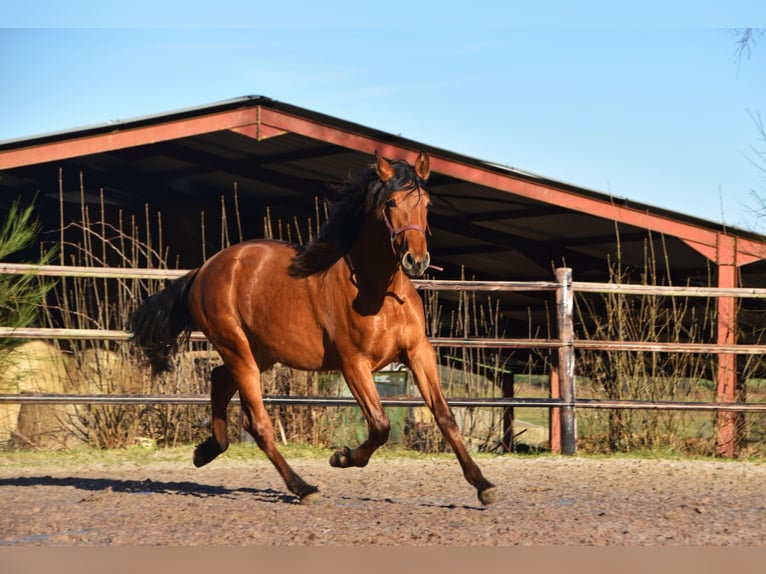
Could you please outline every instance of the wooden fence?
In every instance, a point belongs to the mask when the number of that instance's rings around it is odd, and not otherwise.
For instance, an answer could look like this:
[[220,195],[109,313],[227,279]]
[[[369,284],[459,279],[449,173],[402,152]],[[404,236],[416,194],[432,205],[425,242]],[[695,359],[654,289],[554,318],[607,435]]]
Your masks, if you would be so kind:
[[[575,349],[677,353],[760,354],[766,353],[766,345],[727,345],[717,344],[579,340],[574,337],[573,320],[574,293],[609,293],[679,297],[705,297],[766,298],[766,289],[741,288],[735,289],[630,285],[573,281],[571,268],[556,269],[554,281],[519,282],[511,281],[465,281],[417,280],[413,282],[418,290],[503,292],[542,291],[554,292],[556,298],[558,338],[531,338],[527,339],[434,337],[430,339],[434,347],[455,347],[513,349],[549,349],[556,354],[556,368],[551,374],[550,398],[503,397],[499,398],[449,398],[452,407],[488,407],[508,409],[519,407],[550,408],[550,449],[565,454],[574,454],[576,450],[575,412],[577,408],[598,409],[628,409],[766,413],[766,403],[746,403],[730,401],[701,402],[615,400],[577,398],[575,382]],[[207,404],[210,397],[199,395],[104,395],[0,394],[0,404]],[[185,274],[186,270],[95,268],[51,265],[41,266],[0,262],[0,274],[23,274],[32,273],[42,276],[132,279],[173,279]],[[36,328],[14,328],[0,326],[0,337],[36,339],[72,339],[128,341],[130,333],[117,330]],[[352,397],[286,396],[265,396],[264,403],[275,405],[351,406],[356,404]],[[395,397],[382,397],[383,406],[423,406],[422,399]],[[192,332],[191,341],[205,341],[204,333]]]

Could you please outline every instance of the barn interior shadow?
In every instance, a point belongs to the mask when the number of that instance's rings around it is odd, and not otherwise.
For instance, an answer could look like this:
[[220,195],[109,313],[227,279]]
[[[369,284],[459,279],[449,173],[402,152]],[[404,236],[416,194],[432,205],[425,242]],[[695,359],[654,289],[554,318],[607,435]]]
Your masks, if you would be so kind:
[[154,481],[147,479],[143,481],[102,478],[35,476],[28,477],[0,478],[0,487],[6,486],[29,487],[40,486],[71,487],[90,492],[115,492],[139,495],[158,494],[163,494],[187,496],[203,498],[210,497],[221,497],[234,498],[240,494],[248,494],[254,496],[256,500],[269,503],[300,504],[300,500],[296,497],[274,489],[240,488],[230,488],[187,481]]

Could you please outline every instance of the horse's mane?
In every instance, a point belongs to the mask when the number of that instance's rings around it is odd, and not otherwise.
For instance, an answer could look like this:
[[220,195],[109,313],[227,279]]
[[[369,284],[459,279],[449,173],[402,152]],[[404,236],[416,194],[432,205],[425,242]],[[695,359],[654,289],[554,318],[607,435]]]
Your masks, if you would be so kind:
[[306,245],[300,247],[298,253],[291,263],[289,271],[292,276],[305,277],[326,270],[350,251],[360,233],[366,214],[375,212],[380,218],[387,199],[395,191],[405,189],[414,189],[425,184],[416,174],[413,168],[404,161],[395,160],[390,162],[395,174],[385,183],[379,179],[374,165],[369,167],[355,178],[349,180],[344,184],[332,187],[328,195],[329,205],[328,217],[318,235]]

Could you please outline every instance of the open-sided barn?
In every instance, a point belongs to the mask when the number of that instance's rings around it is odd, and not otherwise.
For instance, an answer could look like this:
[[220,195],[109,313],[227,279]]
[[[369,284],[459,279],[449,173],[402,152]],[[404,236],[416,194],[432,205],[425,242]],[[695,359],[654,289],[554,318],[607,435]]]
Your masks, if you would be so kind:
[[[80,218],[84,204],[95,214],[103,208],[105,218],[134,214],[143,221],[146,209],[161,213],[164,242],[181,267],[194,267],[219,248],[226,232],[231,239],[263,237],[265,222],[291,229],[292,240],[309,231],[306,222],[322,211],[316,200],[330,184],[338,183],[370,163],[374,152],[412,161],[421,149],[431,156],[432,175],[429,182],[433,205],[430,217],[432,262],[444,268],[437,279],[520,280],[552,280],[554,267],[572,267],[576,281],[608,281],[611,261],[618,257],[623,269],[636,273],[631,280],[640,281],[650,252],[657,254],[660,283],[679,285],[766,287],[766,237],[560,182],[516,169],[479,160],[262,97],[245,97],[201,107],[0,143],[0,208],[4,213],[17,197],[26,203],[35,201],[45,229],[49,232]],[[528,336],[531,315],[544,316],[547,295],[516,293],[503,298],[503,329],[508,336]],[[734,343],[738,333],[730,321],[736,305],[732,297],[718,299],[718,343]],[[722,361],[718,368],[718,385],[732,393],[736,385],[735,365]],[[231,223],[235,212],[239,225],[222,230],[221,215],[224,209]],[[758,303],[750,301],[739,313],[758,312]],[[58,230],[47,238],[58,240]]]
[[[260,236],[267,206],[275,217],[314,216],[314,197],[323,194],[328,183],[337,183],[369,163],[375,150],[388,157],[413,159],[420,149],[431,154],[433,173],[429,184],[434,200],[431,218],[433,256],[451,277],[461,266],[480,279],[536,280],[551,277],[551,265],[566,262],[579,280],[602,279],[606,276],[605,254],[615,252],[616,228],[619,232],[622,258],[626,265],[642,268],[647,231],[663,237],[674,283],[708,284],[708,266],[740,268],[742,286],[759,286],[766,241],[762,236],[556,181],[508,167],[485,162],[261,97],[247,97],[201,107],[0,143],[0,201],[5,210],[16,197],[32,198],[36,192],[45,220],[59,223],[59,177],[62,172],[64,200],[75,208],[69,217],[79,217],[81,174],[87,203],[98,204],[99,190],[104,189],[107,206],[141,214],[145,203],[165,214],[166,235],[178,250],[200,234],[199,209],[207,209],[209,225],[215,225],[221,197],[231,198],[236,183],[245,237]],[[182,264],[193,265],[202,251],[184,253]],[[714,285],[732,282],[714,268]]]

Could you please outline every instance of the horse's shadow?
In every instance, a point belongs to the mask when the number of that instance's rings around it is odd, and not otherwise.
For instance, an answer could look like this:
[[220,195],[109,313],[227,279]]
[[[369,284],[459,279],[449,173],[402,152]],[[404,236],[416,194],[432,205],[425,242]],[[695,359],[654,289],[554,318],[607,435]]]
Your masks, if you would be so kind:
[[232,488],[187,481],[155,481],[148,479],[142,481],[105,478],[65,477],[54,477],[48,475],[8,478],[0,478],[0,487],[7,486],[30,487],[39,486],[72,487],[93,493],[109,491],[139,495],[160,494],[188,496],[201,498],[216,497],[234,498],[241,494],[253,495],[257,501],[272,503],[300,504],[300,500],[295,496],[272,489],[240,488]]
[[[8,478],[0,478],[0,488],[5,486],[28,487],[42,486],[71,487],[94,494],[112,492],[142,495],[161,494],[202,498],[219,497],[234,499],[243,494],[252,496],[255,501],[276,504],[301,505],[300,498],[274,489],[260,489],[249,487],[230,488],[188,481],[123,480],[110,478],[70,477],[55,477],[45,475]],[[369,502],[381,502],[391,504],[399,504],[395,500],[387,498],[355,497],[341,496],[335,501],[335,505],[354,504]],[[468,505],[443,504],[422,502],[419,506],[449,509],[459,508],[482,511],[486,508]],[[333,504],[328,499],[325,503]]]

